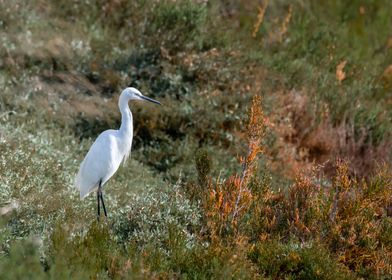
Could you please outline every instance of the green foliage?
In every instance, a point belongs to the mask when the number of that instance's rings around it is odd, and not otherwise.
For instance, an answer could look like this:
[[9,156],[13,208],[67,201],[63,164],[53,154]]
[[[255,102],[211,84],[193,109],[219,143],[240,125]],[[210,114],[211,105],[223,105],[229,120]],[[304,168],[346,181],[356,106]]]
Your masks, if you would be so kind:
[[357,111],[354,117],[354,130],[355,136],[358,140],[363,141],[367,143],[376,145],[380,143],[388,132],[387,131],[387,126],[386,122],[384,122],[383,118],[383,114],[381,110],[377,108],[370,110],[366,110],[362,109]]
[[349,272],[336,262],[326,249],[318,245],[310,243],[301,243],[292,241],[287,243],[282,243],[278,241],[259,242],[250,253],[250,259],[257,264],[264,276],[273,279],[355,279]]
[[2,272],[2,279],[44,279],[45,275],[44,269],[40,262],[40,254],[36,243],[32,240],[23,240],[15,242],[12,247],[7,257],[3,256],[0,262],[0,268]]
[[201,38],[202,28],[206,25],[207,9],[206,4],[202,4],[194,3],[194,1],[188,0],[176,2],[164,0],[166,1],[159,1],[155,7],[153,17],[151,21],[153,28],[154,35],[164,39],[161,43],[163,47],[167,47],[173,50],[182,50],[187,47],[187,44],[196,45],[193,47],[198,47],[202,46]]
[[113,266],[117,266],[122,261],[119,258],[119,250],[122,248],[117,246],[112,237],[112,233],[109,229],[107,224],[101,224],[94,222],[83,235],[78,234],[69,238],[69,232],[63,228],[59,223],[51,236],[51,243],[48,254],[47,263],[49,270],[49,275],[58,276],[63,279],[71,278],[82,279],[94,275],[101,275],[101,277],[109,276]]
[[196,168],[198,173],[198,177],[199,185],[203,185],[202,186],[207,184],[207,177],[209,174],[211,170],[211,166],[212,164],[211,159],[207,152],[205,150],[201,150],[196,153],[195,160]]
[[131,241],[136,243],[143,248],[145,244],[155,247],[157,251],[161,249],[163,253],[170,251],[170,234],[174,228],[183,234],[184,245],[188,248],[195,246],[196,238],[195,233],[200,225],[200,214],[195,206],[188,200],[184,196],[181,190],[181,182],[177,182],[175,185],[161,188],[159,193],[154,189],[146,191],[143,196],[135,195],[131,205],[118,211],[116,219],[118,222],[113,225],[117,237],[123,242]]

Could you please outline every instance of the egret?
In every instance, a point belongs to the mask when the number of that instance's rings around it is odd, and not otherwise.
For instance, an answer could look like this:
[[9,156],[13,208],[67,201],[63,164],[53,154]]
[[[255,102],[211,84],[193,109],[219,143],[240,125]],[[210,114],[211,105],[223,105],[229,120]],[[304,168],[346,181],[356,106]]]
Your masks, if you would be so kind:
[[92,192],[96,190],[97,194],[97,218],[99,221],[100,215],[100,203],[101,201],[104,212],[106,218],[107,214],[102,193],[102,187],[114,174],[118,169],[121,163],[125,163],[130,154],[133,136],[133,117],[128,105],[129,100],[145,100],[160,105],[160,102],[144,96],[137,88],[129,87],[123,90],[119,98],[118,106],[121,113],[121,127],[117,130],[110,129],[101,133],[92,145],[81,164],[78,172],[75,178],[75,185],[80,192],[80,198],[82,199]]

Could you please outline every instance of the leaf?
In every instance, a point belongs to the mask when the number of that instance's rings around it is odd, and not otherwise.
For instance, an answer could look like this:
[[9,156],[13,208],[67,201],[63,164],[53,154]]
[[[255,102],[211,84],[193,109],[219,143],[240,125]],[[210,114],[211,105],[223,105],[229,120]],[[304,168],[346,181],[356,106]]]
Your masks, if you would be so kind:
[[344,68],[347,62],[347,60],[342,61],[340,64],[337,65],[336,70],[336,78],[340,84],[346,77],[346,73],[344,72]]

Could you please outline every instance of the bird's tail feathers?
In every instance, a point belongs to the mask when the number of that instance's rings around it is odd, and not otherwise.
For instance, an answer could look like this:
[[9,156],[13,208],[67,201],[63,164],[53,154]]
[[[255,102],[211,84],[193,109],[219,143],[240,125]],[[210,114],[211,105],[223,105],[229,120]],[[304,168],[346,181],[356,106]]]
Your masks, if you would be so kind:
[[80,177],[78,173],[75,179],[74,186],[79,190],[80,194],[80,199],[83,200],[90,192],[89,188],[84,187]]
[[80,194],[80,199],[82,200],[90,193],[97,190],[98,186],[98,183],[94,185],[91,186],[91,185],[86,186],[86,184],[83,184],[79,179],[78,181],[78,177],[76,177],[74,186],[79,190]]
[[94,187],[92,188],[78,188],[80,193],[80,199],[82,200],[90,193],[96,190],[97,188],[98,187]]

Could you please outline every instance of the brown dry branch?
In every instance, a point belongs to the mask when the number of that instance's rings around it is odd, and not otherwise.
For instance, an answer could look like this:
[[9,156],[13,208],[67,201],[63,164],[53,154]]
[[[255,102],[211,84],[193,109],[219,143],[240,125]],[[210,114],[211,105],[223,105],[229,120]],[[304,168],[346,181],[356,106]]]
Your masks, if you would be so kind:
[[261,141],[264,134],[264,117],[261,102],[261,97],[256,95],[253,99],[251,108],[249,114],[249,122],[247,128],[248,151],[246,156],[239,159],[242,165],[242,170],[240,174],[235,174],[231,176],[223,182],[210,183],[208,190],[209,195],[205,204],[208,222],[208,224],[213,233],[213,236],[218,236],[230,230],[236,230],[239,220],[249,208],[253,201],[253,196],[250,187],[250,181],[256,170],[258,156],[262,153]]
[[250,117],[248,126],[247,130],[248,134],[248,153],[246,158],[241,158],[242,165],[242,169],[241,178],[239,184],[239,192],[236,201],[233,214],[233,220],[235,220],[237,216],[239,211],[241,210],[239,204],[242,198],[243,188],[244,185],[248,185],[250,178],[254,173],[256,166],[256,160],[259,154],[262,153],[262,148],[261,141],[264,134],[264,116],[261,105],[261,100],[260,96],[256,95],[253,99],[252,104],[250,111]]
[[282,43],[285,36],[287,34],[288,28],[292,18],[293,10],[291,4],[288,8],[287,14],[285,16],[282,21],[279,21],[279,19],[276,19],[276,21],[272,30],[270,30],[269,35],[269,43]]
[[269,1],[267,0],[265,2],[258,7],[258,11],[257,20],[253,27],[252,37],[255,38],[263,21],[266,9],[267,9]]
[[273,191],[270,186],[265,187],[261,193],[253,199],[256,203],[252,209],[252,232],[256,234],[248,238],[263,241],[278,238],[282,240],[288,240],[294,238],[306,242],[314,240],[323,244],[333,253],[344,266],[356,272],[366,269],[377,275],[390,275],[392,271],[392,245],[390,238],[391,219],[388,214],[388,210],[392,202],[392,174],[390,166],[381,166],[371,180],[358,180],[350,174],[349,163],[340,159],[336,163],[336,174],[330,185],[320,185],[314,182],[325,181],[316,178],[315,174],[299,176],[286,192],[282,191]]
[[278,38],[279,42],[282,42],[284,36],[287,32],[289,23],[290,23],[292,16],[292,7],[290,4],[287,14],[282,23],[279,32],[279,36]]
[[323,223],[329,227],[325,240],[328,242],[331,249],[335,250],[341,262],[353,270],[357,271],[365,267],[377,274],[387,274],[392,272],[392,264],[390,243],[382,241],[385,235],[382,224],[388,222],[387,212],[386,208],[391,199],[392,193],[391,174],[390,170],[386,167],[381,168],[377,175],[373,177],[373,181],[369,182],[364,181],[358,181],[350,177],[348,163],[341,160],[336,163],[337,169],[337,173],[334,180],[334,188],[333,203],[329,213],[331,218]]

